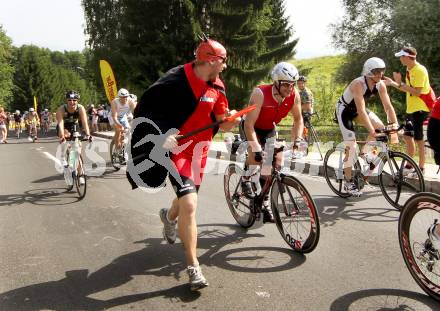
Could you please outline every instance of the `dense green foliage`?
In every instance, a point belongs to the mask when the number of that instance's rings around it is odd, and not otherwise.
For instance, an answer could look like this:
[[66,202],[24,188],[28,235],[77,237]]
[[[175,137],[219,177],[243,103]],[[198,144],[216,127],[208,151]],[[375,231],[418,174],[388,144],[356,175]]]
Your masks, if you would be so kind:
[[12,41],[6,34],[1,25],[0,26],[0,106],[7,108],[10,106],[10,101],[12,96],[13,82],[13,73],[14,69],[12,65],[12,53],[13,49],[12,45]]
[[84,54],[80,52],[51,52],[50,50],[33,46],[25,45],[14,50],[14,64],[15,70],[13,79],[14,85],[14,94],[12,103],[10,108],[15,109],[26,110],[33,106],[33,99],[36,95],[38,105],[38,109],[48,108],[53,111],[64,102],[64,98],[66,91],[71,89],[79,91],[81,95],[80,102],[86,105],[96,102],[95,95],[95,90],[85,78],[86,73],[84,67],[86,63],[86,59]]
[[[169,0],[165,1],[153,0],[88,0],[83,2],[86,19],[86,32],[89,36],[88,44],[92,53],[91,60],[94,65],[102,58],[108,60],[114,69],[118,85],[126,87],[131,91],[139,94],[170,68],[193,59],[193,52],[199,41],[198,37],[202,32],[223,43],[228,51],[228,68],[224,73],[228,96],[232,107],[240,107],[244,105],[253,86],[266,77],[274,63],[291,58],[297,41],[289,42],[292,32],[284,13],[283,0],[254,0],[250,1],[228,0]],[[99,69],[95,66],[95,72]]]
[[[341,21],[333,26],[333,41],[336,47],[347,50],[347,60],[340,70],[338,75],[339,81],[347,82],[360,74],[363,62],[370,57],[375,56],[383,58],[387,64],[388,69],[386,74],[392,75],[392,71],[401,71],[403,74],[405,69],[394,55],[404,45],[412,45],[418,50],[418,61],[427,67],[433,87],[440,93],[440,60],[438,56],[440,52],[440,43],[438,39],[438,30],[440,26],[440,20],[437,15],[440,5],[440,0],[368,0],[362,1],[344,0],[345,14]],[[390,92],[398,112],[404,112],[404,94],[391,88]]]

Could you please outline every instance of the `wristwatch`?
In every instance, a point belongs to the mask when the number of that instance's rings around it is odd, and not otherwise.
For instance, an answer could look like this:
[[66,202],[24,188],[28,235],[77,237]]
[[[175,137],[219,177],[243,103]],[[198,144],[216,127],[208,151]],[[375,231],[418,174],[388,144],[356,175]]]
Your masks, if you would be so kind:
[[405,83],[401,81],[399,85],[399,90],[403,85],[404,87]]

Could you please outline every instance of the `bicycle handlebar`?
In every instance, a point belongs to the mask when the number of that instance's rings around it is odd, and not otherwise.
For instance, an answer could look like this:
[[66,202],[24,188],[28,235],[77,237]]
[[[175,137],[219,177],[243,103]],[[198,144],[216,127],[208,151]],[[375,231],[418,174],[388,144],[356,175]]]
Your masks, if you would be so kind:
[[390,135],[388,134],[396,133],[404,128],[405,126],[406,125],[402,124],[396,129],[385,129],[387,128],[381,129],[375,129],[375,131],[376,133]]

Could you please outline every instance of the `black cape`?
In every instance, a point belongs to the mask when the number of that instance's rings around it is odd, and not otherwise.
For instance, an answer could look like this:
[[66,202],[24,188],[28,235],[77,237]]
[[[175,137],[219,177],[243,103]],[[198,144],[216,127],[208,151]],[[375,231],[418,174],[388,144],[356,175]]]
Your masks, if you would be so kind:
[[[143,122],[136,126],[132,132],[130,144],[129,161],[127,168],[127,177],[133,189],[141,186],[149,188],[157,188],[165,185],[165,180],[168,174],[167,168],[159,164],[149,167],[146,171],[133,170],[133,166],[140,164],[141,162],[150,160],[150,152],[154,148],[155,144],[152,142],[145,143],[138,147],[133,146],[148,134],[159,135],[163,136],[156,141],[156,148],[161,148],[157,142],[165,140],[166,134],[170,129],[180,129],[185,122],[191,115],[196,110],[199,100],[192,89],[184,70],[183,64],[170,70],[162,77],[147,89],[142,96],[134,112],[134,121],[141,117],[147,118],[155,124]],[[164,161],[171,162],[169,152],[163,149]],[[215,121],[214,115],[212,114],[213,121]],[[214,133],[219,129],[217,128]]]

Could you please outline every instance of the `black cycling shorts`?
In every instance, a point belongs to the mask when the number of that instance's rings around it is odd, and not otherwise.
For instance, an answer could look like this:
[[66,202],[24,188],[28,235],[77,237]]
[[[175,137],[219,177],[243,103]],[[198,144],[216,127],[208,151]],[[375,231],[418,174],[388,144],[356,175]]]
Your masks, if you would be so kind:
[[174,190],[178,198],[180,198],[187,194],[192,193],[198,193],[200,186],[201,185],[195,185],[194,181],[190,178],[182,175],[180,175],[181,181],[182,179],[182,184],[180,184],[170,173],[169,175],[169,179]]
[[[407,114],[407,121],[411,121],[411,123],[406,123],[404,130],[404,135],[411,137],[414,137],[414,140],[419,141],[423,140],[423,123],[426,119],[428,117],[429,113],[425,111],[419,111],[409,114]],[[411,124],[412,122],[412,126],[411,128]]]
[[[265,149],[265,147],[267,140],[271,138],[276,136],[276,133],[275,128],[267,130],[263,129],[254,128],[257,138],[263,150]],[[247,141],[247,138],[244,129],[244,120],[242,120],[239,125],[239,131],[241,138],[243,141]]]

